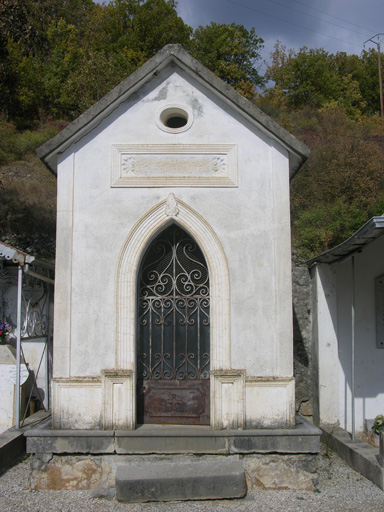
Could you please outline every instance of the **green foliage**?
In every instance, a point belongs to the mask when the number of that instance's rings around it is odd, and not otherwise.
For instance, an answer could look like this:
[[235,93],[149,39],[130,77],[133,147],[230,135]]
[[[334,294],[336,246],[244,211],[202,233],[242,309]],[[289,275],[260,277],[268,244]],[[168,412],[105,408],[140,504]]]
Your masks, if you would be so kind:
[[[355,79],[359,84],[360,91],[364,99],[365,105],[363,111],[365,114],[372,115],[380,111],[380,93],[378,67],[378,55],[376,49],[372,48],[368,50],[363,50],[358,62],[355,67],[354,75]],[[354,56],[348,56],[347,58],[351,60]],[[383,70],[382,69],[383,77],[384,75]]]
[[255,95],[255,87],[264,83],[263,79],[259,74],[255,65],[260,58],[260,52],[263,47],[263,40],[256,35],[254,27],[249,32],[244,26],[233,23],[229,25],[211,22],[208,26],[204,27],[200,26],[194,31],[191,47],[191,51],[195,58],[217,74],[221,78],[245,95],[247,97],[252,99]]
[[371,114],[379,111],[380,106],[379,97],[379,82],[377,66],[377,54],[372,50],[363,52],[360,57],[342,52],[331,54],[322,49],[311,49],[304,47],[297,52],[291,49],[287,51],[286,47],[277,42],[272,56],[272,63],[267,67],[266,78],[275,82],[275,86],[265,92],[270,101],[278,104],[284,108],[295,109],[301,109],[305,107],[320,108],[332,104],[342,108],[351,118],[357,118],[362,114]]
[[116,0],[106,5],[95,5],[92,0],[14,0],[4,0],[0,5],[0,85],[3,93],[0,98],[0,110],[7,120],[14,121],[20,129],[27,127],[42,116],[72,119],[78,116],[165,45],[171,43],[178,43],[188,46],[192,31],[177,14],[174,0]]
[[59,132],[59,126],[50,126],[34,131],[27,130],[22,132],[17,131],[15,125],[0,120],[0,165],[24,158],[29,153],[34,153],[38,147],[55,135]]
[[[276,84],[257,96],[256,89],[266,83],[257,68],[263,43],[253,29],[247,30],[243,25],[211,23],[194,31],[177,15],[175,0],[115,0],[99,5],[92,0],[1,0],[0,8],[0,165],[22,158],[58,132],[59,126],[46,121],[53,119],[73,120],[168,43],[180,43],[197,59],[246,97],[254,101],[284,127],[305,142],[312,150],[309,160],[292,182],[292,222],[293,242],[306,259],[343,241],[373,215],[384,213],[384,147],[383,132],[377,117],[380,106],[376,49],[364,50],[361,55],[331,54],[322,49],[302,48],[298,51],[288,50],[278,42],[265,78]],[[2,191],[0,229],[37,230],[38,221],[35,215],[39,210],[48,230],[50,209],[40,210],[34,200],[40,193],[36,185],[18,189],[13,183],[7,183],[7,195]]]
[[[52,58],[57,60],[56,42],[53,36],[53,32],[55,27],[72,26],[76,29],[78,36],[76,44],[81,47],[82,27],[85,25],[95,6],[92,0],[33,0],[5,0],[0,3],[0,85],[2,92],[0,99],[0,111],[6,116],[7,120],[12,120],[21,128],[25,127],[37,120],[41,109],[49,110],[49,95],[52,88],[45,89],[51,63],[51,52],[56,53]],[[61,34],[61,46],[66,34]],[[63,61],[63,66],[67,68],[67,62]]]
[[36,120],[50,116],[57,118],[73,119],[97,101],[164,46],[171,43],[179,43],[211,69],[248,98],[254,98],[256,86],[262,84],[263,80],[254,66],[259,59],[263,41],[251,30],[237,24],[225,25],[212,23],[206,27],[200,27],[194,32],[177,14],[175,0],[113,0],[106,4],[96,4],[91,0],[4,0],[0,5],[0,85],[2,92],[0,99],[0,111],[8,121],[14,121],[20,130],[31,126]]
[[293,223],[293,229],[296,235],[295,239],[301,258],[308,259],[342,242],[361,226],[366,220],[366,212],[360,208],[358,204],[349,204],[342,199],[338,199],[331,205],[318,204],[307,210],[304,210]]
[[295,129],[301,132],[301,137],[312,146],[312,152],[306,164],[294,179],[291,185],[292,225],[293,241],[303,258],[309,258],[342,242],[347,238],[372,216],[384,214],[384,175],[383,171],[384,153],[384,143],[382,129],[376,119],[364,117],[357,121],[350,119],[344,110],[334,105],[329,105],[323,109],[312,112],[313,120],[308,116],[306,122]]
[[132,21],[129,44],[126,46],[144,54],[148,57],[155,55],[162,47],[168,44],[177,43],[188,46],[192,30],[177,14],[176,9],[176,4],[174,0],[148,0],[138,6]]
[[372,430],[378,435],[382,432],[384,431],[384,416],[380,414],[378,415],[377,415],[374,421],[374,423],[372,427]]

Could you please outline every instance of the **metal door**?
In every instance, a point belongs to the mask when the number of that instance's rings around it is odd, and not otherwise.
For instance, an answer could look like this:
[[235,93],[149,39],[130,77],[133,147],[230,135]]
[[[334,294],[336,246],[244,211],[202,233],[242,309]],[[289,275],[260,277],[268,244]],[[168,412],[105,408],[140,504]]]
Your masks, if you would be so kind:
[[210,329],[209,324],[209,310],[210,306],[208,269],[203,254],[195,240],[177,225],[171,225],[154,240],[144,256],[139,275],[138,306],[138,336],[139,340],[137,366],[138,378],[137,384],[138,410],[138,423],[196,424],[209,424]]

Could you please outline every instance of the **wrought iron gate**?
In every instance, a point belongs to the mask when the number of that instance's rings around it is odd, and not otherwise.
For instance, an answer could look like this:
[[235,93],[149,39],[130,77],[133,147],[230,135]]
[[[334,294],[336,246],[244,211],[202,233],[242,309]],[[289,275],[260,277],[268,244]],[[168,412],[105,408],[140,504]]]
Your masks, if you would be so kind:
[[137,368],[138,372],[138,421],[146,423],[209,424],[209,401],[210,345],[209,310],[210,306],[208,269],[202,252],[195,241],[179,226],[171,225],[152,242],[143,260],[139,276],[139,313],[138,330],[139,340]]

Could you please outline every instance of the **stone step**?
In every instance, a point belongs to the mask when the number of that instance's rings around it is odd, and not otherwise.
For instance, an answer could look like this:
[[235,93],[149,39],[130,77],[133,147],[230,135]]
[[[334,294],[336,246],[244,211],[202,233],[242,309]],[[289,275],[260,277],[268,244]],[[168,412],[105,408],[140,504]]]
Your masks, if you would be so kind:
[[124,502],[139,502],[185,500],[194,500],[239,498],[246,495],[246,485],[244,467],[241,461],[217,459],[208,461],[204,460],[198,461],[191,460],[173,461],[168,460],[119,465],[116,472],[116,500]]
[[227,454],[274,453],[290,454],[303,453],[311,454],[319,452],[321,431],[302,417],[297,416],[295,429],[214,430],[207,426],[167,425],[140,425],[133,431],[117,430],[67,430],[53,429],[50,421],[25,433],[27,440],[27,453],[51,453],[60,454],[75,453],[145,455],[154,454]]

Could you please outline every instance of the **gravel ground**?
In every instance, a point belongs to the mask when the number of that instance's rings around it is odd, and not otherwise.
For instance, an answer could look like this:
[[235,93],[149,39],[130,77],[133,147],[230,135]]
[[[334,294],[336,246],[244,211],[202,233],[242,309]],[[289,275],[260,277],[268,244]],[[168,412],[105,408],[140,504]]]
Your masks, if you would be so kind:
[[317,511],[322,512],[344,512],[348,511],[365,512],[384,512],[384,492],[359,474],[354,471],[335,455],[330,458],[320,456],[319,487],[316,492],[294,491],[271,491],[259,490],[250,492],[245,499],[212,501],[135,504],[125,504],[98,498],[93,498],[89,492],[83,491],[27,491],[27,484],[30,460],[27,459],[13,467],[0,476],[0,512],[109,512],[150,512],[154,511],[181,512],[187,511],[196,512],[214,511],[301,512]]

